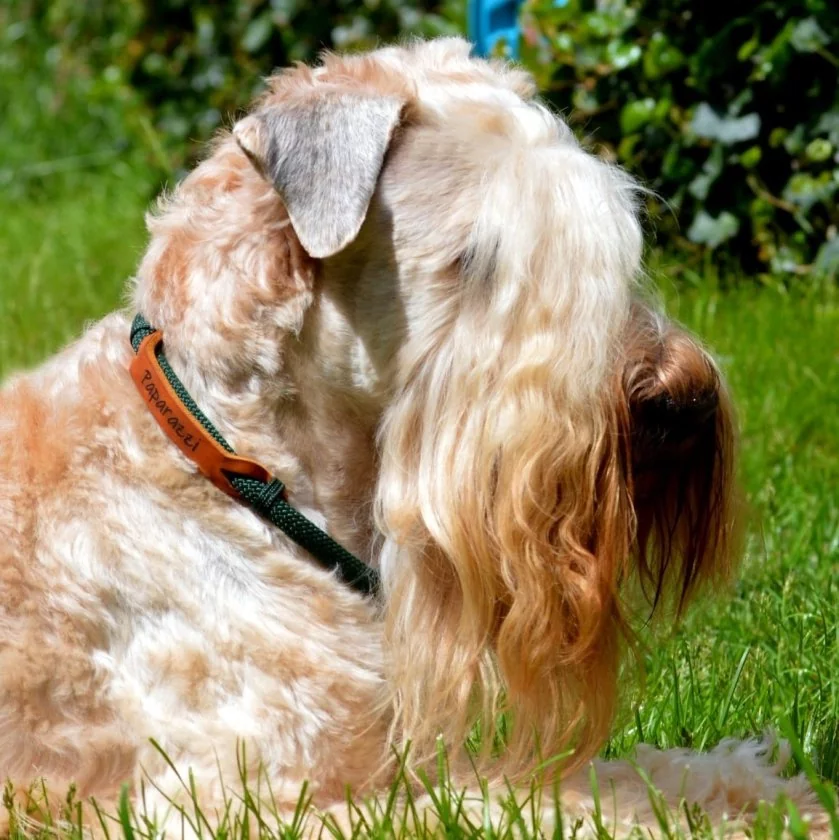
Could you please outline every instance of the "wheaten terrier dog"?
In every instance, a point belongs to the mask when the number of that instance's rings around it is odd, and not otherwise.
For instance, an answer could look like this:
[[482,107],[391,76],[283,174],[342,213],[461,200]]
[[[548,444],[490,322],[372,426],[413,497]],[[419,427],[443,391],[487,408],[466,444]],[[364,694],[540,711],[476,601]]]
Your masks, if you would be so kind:
[[[642,302],[637,284],[642,244],[633,181],[583,149],[562,121],[537,102],[529,75],[503,64],[470,59],[465,41],[446,39],[300,67],[270,78],[267,93],[149,218],[150,242],[134,280],[131,313],[109,315],[45,365],[6,383],[0,416],[0,773],[24,788],[36,778],[110,802],[126,781],[164,827],[184,797],[188,770],[208,814],[261,773],[282,816],[291,816],[306,780],[315,806],[339,814],[347,786],[362,797],[387,788],[408,742],[412,766],[431,767],[443,743],[459,785],[484,777],[527,785],[543,758],[571,751],[539,776],[559,770],[564,806],[574,815],[591,810],[588,763],[603,744],[614,715],[621,653],[631,639],[627,602],[639,595],[679,611],[702,582],[722,577],[736,559],[731,412],[718,371],[697,342]],[[806,813],[815,807],[803,779],[780,779],[757,745],[743,744],[703,756],[647,751],[638,760],[675,810],[681,797],[731,817],[783,791]],[[597,763],[604,818],[656,826],[645,786],[629,763]],[[485,749],[461,762],[465,740],[478,724]],[[504,750],[489,750],[504,711]]]

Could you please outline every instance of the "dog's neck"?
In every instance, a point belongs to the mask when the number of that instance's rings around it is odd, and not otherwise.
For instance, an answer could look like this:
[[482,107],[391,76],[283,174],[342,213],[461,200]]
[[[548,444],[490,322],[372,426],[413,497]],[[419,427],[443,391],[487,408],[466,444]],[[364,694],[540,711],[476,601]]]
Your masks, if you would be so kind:
[[137,274],[135,307],[163,332],[167,357],[193,398],[236,450],[263,463],[287,485],[291,500],[352,552],[371,562],[372,541],[371,502],[376,471],[374,437],[378,419],[377,406],[353,398],[313,360],[323,357],[323,329],[310,326],[335,317],[316,290],[317,264],[301,249],[280,199],[231,141],[226,141],[186,179],[148,222],[152,239]]

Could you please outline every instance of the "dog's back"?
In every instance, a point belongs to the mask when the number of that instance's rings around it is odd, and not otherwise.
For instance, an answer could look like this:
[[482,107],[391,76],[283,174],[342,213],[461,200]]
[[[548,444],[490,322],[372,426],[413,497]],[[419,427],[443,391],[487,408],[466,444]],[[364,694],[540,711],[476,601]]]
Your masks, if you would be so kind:
[[0,773],[28,783],[33,767],[41,767],[48,778],[68,779],[77,776],[82,784],[97,787],[102,775],[124,776],[130,767],[124,737],[114,728],[113,715],[107,696],[106,675],[95,654],[107,650],[112,623],[100,600],[102,581],[95,571],[103,547],[95,545],[97,525],[107,514],[109,504],[102,487],[120,449],[113,444],[125,431],[124,403],[130,395],[117,359],[126,355],[125,342],[117,341],[124,320],[112,315],[36,371],[14,376],[2,389],[0,413],[0,625]]
[[[173,758],[186,749],[210,797],[219,781],[218,753],[226,755],[226,779],[236,778],[237,740],[253,736],[266,750],[253,749],[252,773],[265,761],[295,764],[304,753],[320,764],[319,782],[331,799],[338,798],[343,785],[378,760],[386,721],[378,700],[382,687],[379,638],[363,629],[372,619],[369,608],[329,574],[276,548],[271,529],[219,492],[194,471],[156,427],[126,372],[132,355],[127,319],[113,314],[34,372],[15,375],[3,388],[0,415],[0,659],[0,775],[26,786],[42,775],[60,799],[71,781],[81,795],[94,794],[106,800],[143,765],[164,767],[148,739],[155,736]],[[296,628],[299,622],[306,626],[310,653],[300,651]],[[193,741],[189,727],[215,735]],[[259,695],[250,694],[253,679],[262,684]],[[290,703],[289,690],[306,701]],[[276,741],[277,727],[287,732],[283,741]]]

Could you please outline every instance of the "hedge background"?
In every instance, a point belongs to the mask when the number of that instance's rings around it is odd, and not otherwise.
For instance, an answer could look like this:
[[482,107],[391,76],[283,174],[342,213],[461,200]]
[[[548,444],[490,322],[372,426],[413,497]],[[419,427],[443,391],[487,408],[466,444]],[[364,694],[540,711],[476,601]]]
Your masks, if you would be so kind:
[[839,86],[839,4],[834,0],[771,0],[764,2],[697,3],[692,0],[646,0],[634,3],[533,0],[525,11],[526,47],[522,56],[550,98],[569,115],[579,129],[590,132],[601,151],[615,157],[667,201],[650,202],[660,241],[687,253],[722,247],[740,259],[746,270],[805,275],[815,270],[834,273],[839,265]]
[[[718,5],[682,0],[530,0],[524,4],[522,57],[546,95],[596,150],[619,161],[655,191],[648,204],[658,244],[685,262],[736,261],[754,278],[770,273],[796,278],[839,272],[839,4],[834,0],[736,0]],[[38,137],[38,148],[24,160],[0,160],[0,189],[24,191],[49,189],[40,173],[75,149],[80,154],[143,154],[164,181],[179,176],[214,130],[247,103],[271,69],[296,60],[310,60],[324,47],[357,51],[408,33],[426,36],[464,31],[465,0],[364,0],[85,0],[14,0],[0,8],[0,59],[7,69],[39,57],[50,81],[34,90],[32,112],[14,114],[14,130]],[[37,130],[81,100],[88,116],[69,133]]]

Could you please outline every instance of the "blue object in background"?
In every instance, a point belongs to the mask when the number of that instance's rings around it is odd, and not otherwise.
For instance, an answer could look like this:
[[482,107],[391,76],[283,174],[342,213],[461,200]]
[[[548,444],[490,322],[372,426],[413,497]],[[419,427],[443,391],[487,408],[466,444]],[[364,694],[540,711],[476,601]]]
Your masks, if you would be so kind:
[[468,15],[469,36],[475,46],[475,51],[478,55],[486,57],[492,53],[497,41],[504,39],[506,48],[505,53],[509,58],[517,58],[520,34],[518,22],[518,14],[521,0],[469,0]]

